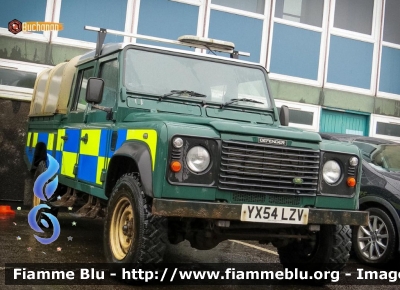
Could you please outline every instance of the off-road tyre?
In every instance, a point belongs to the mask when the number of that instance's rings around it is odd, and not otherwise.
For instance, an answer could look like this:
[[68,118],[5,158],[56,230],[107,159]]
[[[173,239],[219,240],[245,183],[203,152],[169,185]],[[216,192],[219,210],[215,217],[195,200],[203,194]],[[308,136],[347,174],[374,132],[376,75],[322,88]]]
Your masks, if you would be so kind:
[[[300,270],[306,270],[310,273],[318,271],[339,271],[343,269],[349,259],[352,242],[351,228],[347,225],[321,225],[320,231],[315,233],[315,242],[305,239],[293,242],[284,247],[277,248],[281,264],[286,268],[292,269],[296,268]],[[329,279],[323,279],[321,280],[309,280],[309,282],[316,284],[325,284],[330,282]]]
[[[151,199],[145,195],[137,175],[132,173],[124,175],[119,179],[114,187],[109,200],[106,217],[104,231],[104,251],[107,262],[117,264],[124,263],[137,264],[158,263],[162,261],[167,244],[167,231],[166,218],[151,214]],[[120,241],[125,238],[129,238],[130,242],[125,243]],[[128,229],[126,236],[123,229],[125,225],[127,230]],[[127,223],[122,226],[122,221]]]

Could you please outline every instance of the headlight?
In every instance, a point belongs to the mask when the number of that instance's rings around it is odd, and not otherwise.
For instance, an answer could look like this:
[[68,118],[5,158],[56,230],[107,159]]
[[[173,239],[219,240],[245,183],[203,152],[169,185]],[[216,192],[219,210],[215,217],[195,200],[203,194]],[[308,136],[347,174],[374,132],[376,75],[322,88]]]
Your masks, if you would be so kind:
[[358,158],[356,157],[351,157],[349,161],[350,165],[354,167],[358,165]]
[[186,157],[186,161],[189,168],[193,171],[198,173],[203,171],[206,170],[210,163],[210,155],[209,153],[204,147],[200,146],[195,146],[189,150]]
[[329,184],[333,184],[337,182],[340,179],[341,173],[340,165],[336,161],[330,160],[325,163],[323,167],[323,177],[325,181]]

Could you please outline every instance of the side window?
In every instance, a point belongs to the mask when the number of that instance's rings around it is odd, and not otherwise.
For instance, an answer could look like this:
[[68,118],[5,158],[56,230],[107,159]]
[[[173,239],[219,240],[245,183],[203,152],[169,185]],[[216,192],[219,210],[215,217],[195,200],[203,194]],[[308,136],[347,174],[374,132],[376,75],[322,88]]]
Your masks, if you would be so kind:
[[119,64],[117,59],[105,62],[101,64],[100,69],[100,76],[104,81],[105,85],[104,86],[103,97],[102,101],[100,105],[106,107],[114,107],[117,98],[118,92],[118,80],[119,68]]
[[79,71],[77,80],[77,92],[76,90],[77,95],[74,105],[71,110],[74,111],[84,111],[86,107],[86,103],[85,98],[86,94],[86,90],[88,78],[92,77],[94,72],[94,68],[92,66],[91,68],[87,68],[80,71]]

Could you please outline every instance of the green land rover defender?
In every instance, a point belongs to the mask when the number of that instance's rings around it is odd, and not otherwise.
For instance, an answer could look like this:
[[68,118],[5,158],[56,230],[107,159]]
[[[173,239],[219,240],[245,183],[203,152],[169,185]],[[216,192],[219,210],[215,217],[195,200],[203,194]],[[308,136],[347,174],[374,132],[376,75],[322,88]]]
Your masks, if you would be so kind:
[[[59,207],[75,207],[75,217],[104,217],[104,250],[107,261],[117,263],[156,263],[162,261],[167,243],[176,244],[187,239],[193,248],[204,250],[210,249],[227,239],[253,240],[277,246],[281,264],[302,263],[307,266],[325,263],[327,270],[340,270],[348,260],[351,246],[351,225],[367,225],[368,213],[357,211],[361,171],[359,150],[355,146],[331,141],[322,141],[318,134],[288,127],[288,107],[282,107],[279,114],[272,97],[267,72],[263,66],[237,59],[238,53],[230,42],[187,36],[165,43],[195,47],[199,50],[231,54],[231,58],[196,52],[192,49],[172,49],[140,44],[102,44],[107,30],[91,28],[98,31],[98,44],[96,50],[44,71],[37,77],[29,117],[25,159],[29,169],[37,176],[46,170],[47,153],[59,162],[57,195],[47,201],[54,215]],[[41,201],[33,197],[33,205]]]

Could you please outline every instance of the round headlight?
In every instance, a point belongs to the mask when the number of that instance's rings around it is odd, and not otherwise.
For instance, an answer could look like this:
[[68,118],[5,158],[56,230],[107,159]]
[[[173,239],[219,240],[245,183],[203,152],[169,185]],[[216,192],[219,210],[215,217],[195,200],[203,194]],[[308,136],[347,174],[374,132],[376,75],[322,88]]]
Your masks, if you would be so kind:
[[210,155],[209,153],[204,147],[200,146],[195,146],[188,151],[186,158],[187,164],[190,169],[195,172],[201,172],[205,170],[206,170],[210,163]]
[[356,157],[351,157],[349,161],[350,165],[353,166],[357,166],[358,164],[358,158]]
[[183,142],[182,138],[178,137],[176,138],[174,138],[173,141],[173,146],[176,148],[181,148],[183,146]]
[[323,177],[325,181],[329,184],[333,184],[337,182],[340,179],[341,173],[340,165],[336,161],[330,160],[325,163],[323,167]]

